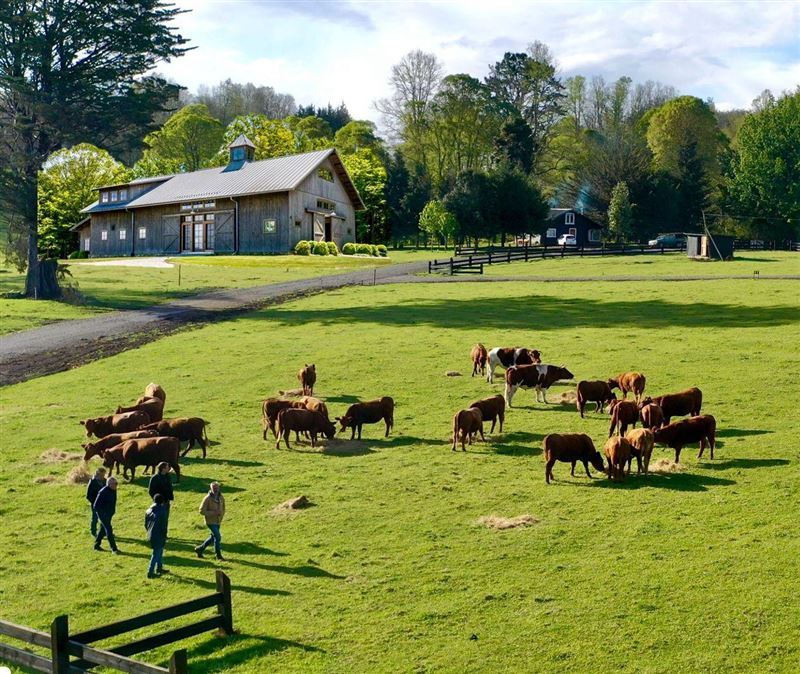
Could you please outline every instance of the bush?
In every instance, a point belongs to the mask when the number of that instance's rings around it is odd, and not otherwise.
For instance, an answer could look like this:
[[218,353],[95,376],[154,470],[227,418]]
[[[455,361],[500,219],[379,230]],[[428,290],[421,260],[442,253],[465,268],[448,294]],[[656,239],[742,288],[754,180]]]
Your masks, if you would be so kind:
[[371,255],[371,247],[369,244],[361,243],[356,245],[356,253],[362,255]]
[[339,251],[337,246],[336,243],[331,241],[332,242],[327,242],[327,246],[328,252],[330,255],[337,256],[339,255]]
[[378,253],[381,257],[388,257],[388,250],[386,246],[382,244],[380,244],[376,246]]
[[347,255],[354,255],[356,252],[356,244],[349,242],[345,243],[342,249],[342,254]]
[[370,254],[375,257],[379,256],[377,245],[370,244]]
[[313,255],[326,256],[329,254],[327,243],[323,241],[316,241],[313,246]]
[[89,251],[84,251],[78,250],[80,251],[74,251],[68,255],[68,259],[85,259],[89,258]]
[[310,242],[306,241],[299,241],[296,245],[294,251],[296,255],[308,256],[311,252],[311,246]]

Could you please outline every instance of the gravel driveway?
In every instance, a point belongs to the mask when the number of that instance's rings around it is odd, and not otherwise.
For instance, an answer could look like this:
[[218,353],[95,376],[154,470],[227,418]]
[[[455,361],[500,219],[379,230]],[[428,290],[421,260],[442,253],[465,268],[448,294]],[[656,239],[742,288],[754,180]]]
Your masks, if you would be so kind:
[[167,257],[132,257],[130,258],[115,260],[103,260],[80,262],[70,262],[71,265],[97,266],[134,267],[157,268],[173,268],[175,265],[167,261]]

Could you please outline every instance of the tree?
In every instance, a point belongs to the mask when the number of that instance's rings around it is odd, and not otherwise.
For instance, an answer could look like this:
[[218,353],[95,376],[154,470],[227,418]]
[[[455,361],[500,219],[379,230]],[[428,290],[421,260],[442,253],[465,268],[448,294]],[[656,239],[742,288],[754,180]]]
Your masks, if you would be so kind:
[[293,132],[295,139],[295,152],[306,152],[324,148],[330,147],[333,141],[333,133],[329,124],[323,118],[313,115],[302,117],[290,116],[285,119],[284,124]]
[[351,117],[344,102],[335,108],[329,102],[326,108],[317,108],[312,104],[305,106],[301,106],[297,109],[296,116],[301,117],[316,116],[326,122],[330,128],[332,133],[336,133],[340,129],[352,121]]
[[220,120],[223,126],[227,126],[235,117],[253,114],[263,115],[271,119],[281,119],[294,114],[297,108],[294,99],[291,95],[277,92],[270,86],[257,86],[249,82],[244,84],[234,82],[229,78],[214,86],[200,85],[197,94],[192,98],[192,102],[200,103],[206,105],[211,116]]
[[498,220],[491,218],[495,209],[494,198],[494,186],[489,178],[485,173],[473,171],[466,171],[457,176],[452,189],[445,195],[444,204],[447,210],[455,216],[458,224],[459,237],[463,238],[472,237],[476,243],[479,237],[491,238],[499,231],[496,227]]
[[619,241],[629,240],[633,233],[633,209],[630,200],[630,194],[627,184],[623,181],[617,183],[613,189],[608,209],[608,224],[610,233]]
[[491,198],[492,210],[488,217],[494,224],[493,228],[501,234],[501,242],[504,246],[506,235],[520,235],[538,232],[542,233],[544,223],[549,212],[549,207],[543,198],[539,190],[527,175],[513,167],[505,166],[489,176],[493,193]]
[[517,116],[506,122],[502,127],[499,134],[494,138],[494,157],[500,164],[510,166],[529,174],[533,169],[534,146],[533,138],[530,128],[523,118]]
[[529,72],[531,58],[525,53],[506,52],[501,60],[490,66],[490,72],[484,81],[495,97],[516,109],[520,115],[523,115],[531,92],[531,84]]
[[420,214],[426,203],[430,200],[432,192],[430,182],[421,165],[415,165],[409,170],[401,153],[397,152],[388,160],[386,167],[387,173],[385,192],[387,207],[387,222],[391,238],[396,241],[401,241],[408,237],[419,235],[418,223]]
[[171,23],[182,11],[161,0],[4,0],[0,5],[0,117],[4,131],[1,137],[6,144],[0,169],[0,205],[24,224],[28,234],[26,295],[43,298],[45,288],[53,288],[57,295],[57,284],[41,276],[38,254],[37,199],[38,174],[46,158],[61,147],[88,141],[102,146],[139,144],[142,133],[151,129],[154,114],[164,109],[167,101],[176,97],[178,87],[157,76],[147,76],[158,63],[184,54],[186,40],[176,33]]
[[586,78],[579,75],[566,79],[565,84],[567,97],[566,102],[566,109],[568,114],[572,117],[575,130],[579,131],[582,127],[585,121],[586,99]]
[[352,120],[336,132],[333,141],[334,146],[341,153],[347,154],[356,152],[361,149],[369,149],[382,156],[384,155],[383,142],[376,134],[376,127],[373,122],[366,120]]
[[387,233],[385,229],[386,217],[386,205],[385,188],[387,176],[386,171],[380,159],[371,149],[363,148],[354,153],[342,155],[341,159],[362,199],[366,210],[356,213],[356,217],[359,240],[368,239],[370,243],[387,240]]
[[537,41],[529,45],[528,52],[531,58],[528,68],[528,75],[530,86],[530,93],[522,115],[530,125],[534,143],[534,168],[538,159],[544,151],[551,137],[553,128],[564,113],[564,87],[557,75],[557,65],[547,45]]
[[38,181],[38,228],[41,252],[48,258],[65,257],[74,247],[76,236],[69,229],[82,219],[81,210],[96,199],[96,189],[101,186],[124,182],[129,176],[129,171],[107,152],[89,144],[81,144],[57,151],[47,159]]
[[133,170],[137,177],[151,176],[195,171],[207,166],[219,149],[223,138],[224,130],[220,122],[212,117],[204,104],[191,104],[182,108],[171,116],[160,129],[146,136],[145,141],[147,148]]
[[697,153],[696,143],[691,143],[682,147],[679,162],[681,169],[680,175],[676,182],[678,213],[678,222],[686,229],[696,228],[702,221],[702,213],[708,206],[710,202],[710,185],[707,173]]
[[419,217],[419,228],[430,236],[437,239],[441,238],[446,246],[449,238],[453,237],[454,243],[458,224],[455,217],[447,210],[441,201],[435,199],[428,202],[423,209]]

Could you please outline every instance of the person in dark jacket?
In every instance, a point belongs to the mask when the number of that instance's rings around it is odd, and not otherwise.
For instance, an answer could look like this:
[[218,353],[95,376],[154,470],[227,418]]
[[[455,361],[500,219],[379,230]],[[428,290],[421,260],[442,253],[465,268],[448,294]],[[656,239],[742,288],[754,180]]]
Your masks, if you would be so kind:
[[98,518],[94,508],[94,503],[99,492],[106,484],[105,468],[99,467],[87,485],[86,498],[89,502],[91,511],[91,521],[90,530],[93,537],[97,537],[97,528]]
[[95,539],[94,550],[102,550],[101,543],[103,538],[107,537],[113,554],[119,553],[114,536],[111,521],[115,513],[117,498],[117,481],[114,477],[110,477],[107,481],[106,485],[99,491],[94,503],[94,510],[97,514],[98,519],[100,523],[100,528]]
[[153,497],[154,501],[145,514],[145,527],[147,534],[147,538],[152,550],[147,576],[149,578],[155,578],[159,574],[168,573],[163,567],[163,553],[167,538],[167,523],[168,517],[165,497],[161,493],[157,493]]
[[164,498],[164,505],[168,522],[171,502],[174,500],[173,483],[170,475],[171,467],[169,463],[165,462],[160,462],[157,467],[157,471],[150,480],[149,485],[149,495],[154,499],[157,494],[161,494]]

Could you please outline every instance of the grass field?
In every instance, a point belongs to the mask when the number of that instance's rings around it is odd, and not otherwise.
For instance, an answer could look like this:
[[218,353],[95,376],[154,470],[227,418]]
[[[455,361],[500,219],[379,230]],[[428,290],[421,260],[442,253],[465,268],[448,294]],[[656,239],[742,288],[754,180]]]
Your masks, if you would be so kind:
[[[234,584],[234,621],[241,634],[229,640],[206,635],[186,642],[194,672],[674,672],[797,672],[800,661],[800,573],[800,451],[796,437],[796,379],[800,364],[800,282],[637,283],[633,294],[618,284],[450,284],[346,289],[265,309],[238,319],[178,334],[88,366],[0,390],[0,479],[7,495],[0,507],[0,603],[3,619],[46,629],[54,615],[67,611],[76,630],[200,595],[212,587],[214,562],[195,558],[190,549],[206,535],[196,510],[210,479],[221,480],[229,505],[223,528],[226,570]],[[569,474],[569,465],[556,464],[554,485],[545,483],[540,440],[549,432],[588,432],[601,447],[609,418],[592,413],[582,421],[573,407],[535,403],[531,392],[518,392],[504,432],[462,454],[449,451],[451,414],[473,400],[502,389],[475,378],[444,376],[449,369],[469,374],[468,350],[475,341],[539,348],[546,362],[564,363],[580,378],[603,377],[633,368],[646,372],[650,394],[699,385],[704,393],[704,412],[717,416],[719,444],[714,462],[684,451],[684,472],[631,479],[620,485]],[[121,486],[115,526],[124,556],[93,553],[83,488],[62,483],[74,462],[47,463],[39,457],[49,448],[80,452],[81,418],[102,414],[137,396],[150,380],[167,390],[167,414],[207,417],[213,445],[208,459],[187,458],[172,513],[166,564],[173,574],[155,582],[144,579],[149,552],[143,540],[142,515],[149,502],[143,477]],[[296,384],[295,371],[305,362],[317,363],[317,390],[337,416],[353,401],[391,394],[397,401],[395,434],[384,441],[378,427],[367,427],[363,443],[335,440],[321,453],[304,444],[289,453],[261,440],[259,400]],[[531,527],[496,532],[478,524],[479,516],[529,514],[539,521]],[[275,516],[273,506],[303,493],[316,505],[292,516]],[[165,650],[147,656],[152,662],[167,660]],[[671,456],[657,448],[654,460]],[[550,399],[569,387],[555,386]]]

